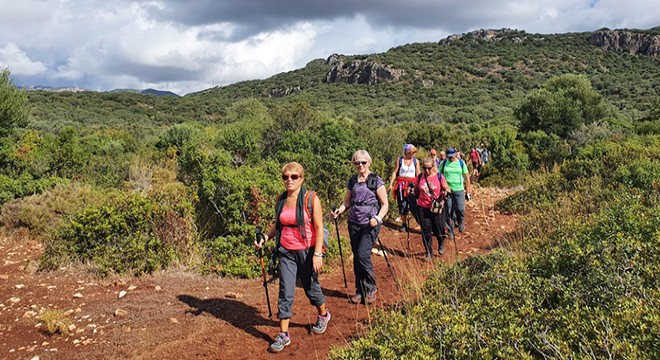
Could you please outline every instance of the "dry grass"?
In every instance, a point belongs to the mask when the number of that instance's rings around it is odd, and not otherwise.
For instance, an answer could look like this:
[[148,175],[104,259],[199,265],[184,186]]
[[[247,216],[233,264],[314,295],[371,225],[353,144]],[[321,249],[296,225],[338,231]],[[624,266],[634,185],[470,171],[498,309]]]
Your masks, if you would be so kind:
[[72,323],[72,320],[68,317],[64,311],[55,309],[47,310],[40,316],[40,321],[44,324],[46,333],[52,335],[57,333],[65,335],[69,333],[69,327]]

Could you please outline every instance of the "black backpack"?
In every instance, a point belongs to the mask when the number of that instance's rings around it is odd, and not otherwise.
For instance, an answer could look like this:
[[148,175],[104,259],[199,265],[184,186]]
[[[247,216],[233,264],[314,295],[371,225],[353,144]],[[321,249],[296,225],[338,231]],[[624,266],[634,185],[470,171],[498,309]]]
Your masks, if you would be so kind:
[[[366,185],[369,190],[373,193],[376,198],[375,202],[370,202],[366,203],[362,202],[356,202],[351,198],[351,205],[364,206],[370,205],[375,207],[378,212],[380,209],[380,203],[377,197],[377,183],[378,175],[372,172],[368,176],[366,180]],[[348,187],[352,192],[358,183],[357,177],[359,176],[356,174],[349,179]]]

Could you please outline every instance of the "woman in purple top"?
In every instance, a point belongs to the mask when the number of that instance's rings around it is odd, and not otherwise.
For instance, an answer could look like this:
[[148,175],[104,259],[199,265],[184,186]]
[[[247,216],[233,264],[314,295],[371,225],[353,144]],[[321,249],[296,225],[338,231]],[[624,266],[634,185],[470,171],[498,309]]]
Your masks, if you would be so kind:
[[388,210],[387,192],[382,178],[369,170],[372,159],[366,150],[359,150],[353,155],[352,160],[358,173],[350,178],[347,184],[347,190],[342,205],[331,214],[335,219],[341,214],[350,208],[348,219],[348,228],[352,250],[354,255],[353,260],[356,288],[356,294],[349,299],[353,303],[371,303],[375,301],[377,288],[376,279],[371,259],[373,245],[376,241],[385,216]]

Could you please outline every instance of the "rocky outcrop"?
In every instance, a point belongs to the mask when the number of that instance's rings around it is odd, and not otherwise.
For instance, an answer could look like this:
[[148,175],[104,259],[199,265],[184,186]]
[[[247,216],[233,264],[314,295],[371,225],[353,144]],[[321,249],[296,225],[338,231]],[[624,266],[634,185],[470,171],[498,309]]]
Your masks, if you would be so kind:
[[288,87],[284,89],[274,88],[275,89],[270,89],[268,94],[270,98],[278,98],[290,95],[291,94],[298,91],[302,91],[300,86],[296,86],[294,87]]
[[394,68],[388,65],[385,65],[373,60],[354,60],[348,61],[343,57],[333,53],[326,61],[327,64],[333,65],[332,69],[326,74],[326,83],[333,83],[340,82],[356,84],[372,84],[394,82],[399,81],[405,73],[404,70]]
[[592,33],[588,40],[591,45],[598,46],[608,51],[625,52],[632,54],[650,56],[654,57],[660,55],[660,35],[655,35],[625,31],[607,30],[603,29]]
[[512,29],[504,28],[499,30],[487,29],[480,29],[469,32],[468,33],[451,35],[446,38],[439,41],[439,45],[447,45],[461,39],[466,40],[497,41],[508,39],[515,43],[523,42],[527,38],[525,32],[523,31]]

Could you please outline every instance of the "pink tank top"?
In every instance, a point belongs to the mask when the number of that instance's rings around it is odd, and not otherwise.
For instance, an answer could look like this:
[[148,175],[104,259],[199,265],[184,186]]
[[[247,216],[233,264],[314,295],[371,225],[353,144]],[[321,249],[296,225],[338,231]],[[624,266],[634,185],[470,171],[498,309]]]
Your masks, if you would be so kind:
[[306,239],[303,239],[296,223],[296,211],[295,207],[289,208],[284,207],[280,215],[280,222],[282,225],[282,229],[280,239],[280,245],[289,250],[302,250],[315,246],[315,237],[313,233],[311,221],[310,223],[309,216],[305,210],[304,215]]

